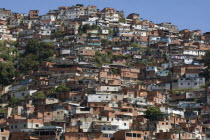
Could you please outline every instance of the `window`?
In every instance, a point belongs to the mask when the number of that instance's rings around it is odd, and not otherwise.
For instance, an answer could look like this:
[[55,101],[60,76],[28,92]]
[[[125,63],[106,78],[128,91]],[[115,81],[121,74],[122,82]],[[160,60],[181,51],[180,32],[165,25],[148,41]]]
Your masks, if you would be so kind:
[[103,137],[109,137],[109,134],[103,134]]
[[141,138],[141,134],[137,134],[137,137],[140,138]]
[[47,115],[50,115],[50,113],[47,113]]
[[26,124],[24,124],[24,128],[26,128]]
[[9,127],[12,129],[13,129],[13,126]]
[[126,123],[124,123],[124,126],[126,126]]
[[15,125],[15,128],[17,128],[17,125]]
[[126,137],[132,137],[132,133],[126,133]]
[[36,127],[39,127],[39,124],[36,124]]

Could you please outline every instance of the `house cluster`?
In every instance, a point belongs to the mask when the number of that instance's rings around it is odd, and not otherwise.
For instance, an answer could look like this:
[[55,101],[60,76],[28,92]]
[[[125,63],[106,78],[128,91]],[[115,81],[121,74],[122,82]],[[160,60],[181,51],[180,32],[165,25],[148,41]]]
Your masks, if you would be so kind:
[[[45,61],[39,65],[38,70],[31,70],[25,75],[14,78],[14,83],[4,88],[1,95],[1,100],[0,107],[4,109],[3,113],[0,113],[0,140],[118,140],[148,140],[152,139],[161,140],[172,139],[176,140],[181,139],[210,139],[210,87],[206,87],[206,78],[203,73],[207,68],[201,61],[207,50],[210,50],[210,32],[203,33],[199,30],[180,30],[174,25],[170,23],[164,23],[156,24],[151,21],[142,19],[139,14],[131,13],[126,17],[123,11],[118,11],[113,8],[105,8],[101,10],[94,6],[86,6],[79,4],[69,7],[60,7],[55,10],[50,10],[46,15],[40,15],[38,10],[31,10],[28,15],[24,14],[15,13],[5,9],[0,9],[0,40],[4,40],[17,41],[19,45],[17,49],[20,53],[24,51],[27,40],[36,39],[40,41],[53,43],[55,49],[54,59],[51,61]],[[152,108],[161,111],[154,116],[148,116],[145,112]],[[9,104],[14,98],[17,103]],[[39,97],[38,94],[44,94],[44,97]],[[1,59],[0,63],[5,60]]]

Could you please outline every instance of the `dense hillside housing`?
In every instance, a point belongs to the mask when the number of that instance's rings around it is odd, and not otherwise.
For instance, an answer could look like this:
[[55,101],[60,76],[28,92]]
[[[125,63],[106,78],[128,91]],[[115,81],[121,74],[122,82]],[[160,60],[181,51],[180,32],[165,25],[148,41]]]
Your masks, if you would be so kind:
[[[205,73],[209,68],[201,61],[210,48],[210,32],[203,33],[199,30],[192,31],[188,30],[179,30],[177,26],[170,23],[162,23],[156,24],[149,20],[142,20],[141,15],[133,12],[126,17],[123,11],[112,8],[99,9],[95,6],[78,4],[70,7],[60,7],[41,16],[38,10],[30,10],[28,14],[15,13],[10,10],[0,8],[0,41],[3,42],[0,58],[0,64],[10,64],[9,59],[1,54],[7,54],[13,57],[24,55],[27,51],[32,57],[28,57],[25,69],[20,63],[22,59],[16,59],[12,61],[20,74],[11,78],[12,82],[6,85],[2,85],[1,91],[0,114],[0,140],[126,140],[146,140],[155,139],[159,140],[180,139],[210,139],[210,113],[209,109],[210,99],[208,77]],[[35,50],[37,44],[33,45],[34,40],[40,42],[41,50],[52,44],[49,50],[40,52]],[[42,56],[38,63],[33,58]],[[44,58],[51,52],[51,57]],[[29,49],[30,40],[32,45]]]

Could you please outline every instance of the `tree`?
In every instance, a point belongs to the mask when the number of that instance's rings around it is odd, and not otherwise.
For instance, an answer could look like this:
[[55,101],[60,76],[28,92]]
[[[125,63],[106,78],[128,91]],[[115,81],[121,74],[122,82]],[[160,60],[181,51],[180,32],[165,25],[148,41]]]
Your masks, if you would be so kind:
[[3,48],[4,46],[4,41],[0,40],[0,48]]
[[64,34],[65,33],[61,30],[57,30],[56,32],[55,30],[54,37],[54,38],[58,38],[63,36]]
[[152,55],[152,53],[151,48],[147,47],[145,53],[145,55],[149,55],[148,56]]
[[52,95],[56,94],[56,88],[51,88],[47,90],[46,95],[49,96],[47,95]]
[[0,84],[5,85],[11,84],[13,80],[13,78],[14,78],[16,74],[16,70],[13,64],[14,63],[8,62],[6,63],[0,63]]
[[156,117],[158,115],[162,114],[159,108],[154,106],[153,107],[149,107],[144,113],[145,113],[145,117],[147,118]]
[[0,53],[0,58],[3,58],[4,61],[11,61],[11,59],[10,55],[7,54],[9,53],[2,53],[1,55]]
[[139,46],[138,44],[134,43],[133,44],[132,42],[131,47],[136,48],[140,47]]
[[46,93],[46,94],[50,96],[62,93],[66,93],[70,91],[70,87],[69,89],[66,85],[62,84],[54,88],[49,89]]
[[46,97],[43,91],[39,91],[35,93],[32,97],[34,100],[41,99],[45,99]]
[[41,63],[49,58],[53,56],[54,52],[53,46],[52,43],[41,42],[37,40],[33,39],[29,39],[31,40],[28,40],[27,45],[26,45],[24,54],[19,57],[18,62],[19,62],[17,66],[20,71],[24,73],[28,72],[30,70],[37,70],[40,63]]
[[114,37],[114,31],[111,29],[109,29],[109,34],[108,35],[112,37],[113,35]]
[[0,113],[4,113],[4,108],[0,108]]
[[30,70],[34,70],[38,69],[39,62],[38,57],[38,56],[33,54],[29,54],[24,57],[20,57],[19,59],[18,68],[21,72],[25,73]]
[[18,66],[17,66],[20,71],[24,73],[28,72],[30,70],[34,70],[38,69],[38,65],[49,58],[53,56],[54,52],[53,45],[52,43],[41,42],[37,40],[33,39],[29,40],[28,39],[27,45],[26,45],[24,54],[20,56]]
[[206,66],[210,67],[210,51],[209,49],[203,57],[202,60],[203,64],[204,62]]
[[103,65],[101,64],[108,64],[112,63],[114,56],[112,52],[110,51],[109,50],[106,54],[102,54],[97,51],[96,52],[94,61],[96,62],[96,65],[100,67],[101,66]]
[[120,74],[120,69],[112,68],[111,67],[111,72],[115,74]]
[[126,23],[126,19],[124,18],[120,18],[119,21],[123,23]]
[[105,39],[101,39],[101,42],[103,46],[108,46],[109,44],[109,40]]
[[205,70],[202,74],[204,77],[205,75],[206,80],[210,80],[210,50],[206,51],[206,53],[203,57],[201,61],[202,62],[206,65],[205,66],[209,67],[206,69]]
[[41,61],[45,60],[50,57],[53,56],[54,52],[53,51],[53,44],[51,43],[41,42],[37,40],[33,39],[32,39],[28,41],[25,49],[25,53],[24,53],[23,57],[29,54],[36,54],[36,57],[37,55],[39,61]]
[[8,106],[13,107],[14,107],[20,104],[23,100],[22,98],[20,99],[16,99],[13,95],[9,101]]
[[58,86],[55,90],[56,93],[65,93],[70,91],[71,90],[67,87],[65,86],[67,85],[62,84]]
[[119,20],[119,22],[126,23],[126,20],[123,13],[121,17]]
[[100,27],[96,25],[92,25],[86,24],[81,27],[80,28],[80,33],[87,33],[87,30],[100,30]]
[[210,80],[206,81],[205,85],[203,85],[199,88],[208,88],[210,85]]
[[80,33],[86,33],[89,28],[90,30],[90,25],[88,24],[86,24],[81,27],[80,28]]

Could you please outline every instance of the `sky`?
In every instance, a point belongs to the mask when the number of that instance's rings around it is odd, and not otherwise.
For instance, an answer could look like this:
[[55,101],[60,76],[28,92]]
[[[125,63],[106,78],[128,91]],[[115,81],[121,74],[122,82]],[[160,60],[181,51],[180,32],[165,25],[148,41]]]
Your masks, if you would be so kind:
[[0,8],[5,8],[14,12],[23,13],[29,14],[28,13],[29,10],[40,10],[40,13],[43,14],[47,13],[50,9],[56,9],[61,6],[71,6],[77,4],[84,4],[84,6],[90,5],[94,5],[101,9],[105,7],[110,7],[114,8],[119,11],[123,10],[126,16],[130,13],[138,13],[143,19],[147,19],[152,21],[155,23],[167,22],[171,22],[172,24],[177,25],[180,30],[185,29],[195,30],[198,29],[202,30],[204,32],[210,32],[210,0],[0,0]]

